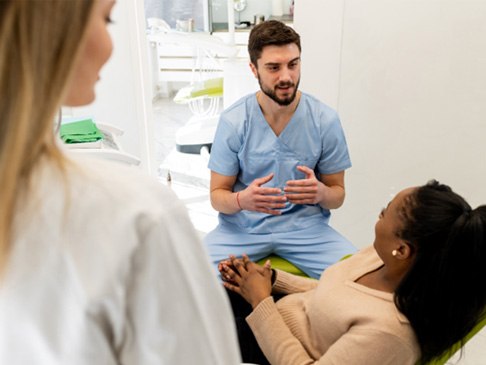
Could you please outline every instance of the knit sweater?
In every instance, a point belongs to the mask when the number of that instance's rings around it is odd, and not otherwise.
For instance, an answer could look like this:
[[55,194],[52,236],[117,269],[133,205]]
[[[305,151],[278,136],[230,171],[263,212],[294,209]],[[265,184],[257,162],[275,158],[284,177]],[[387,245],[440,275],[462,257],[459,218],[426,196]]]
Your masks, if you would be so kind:
[[352,257],[336,264],[326,270],[319,281],[295,276],[278,270],[274,293],[289,294],[276,303],[269,297],[262,301],[246,319],[249,324],[264,354],[272,365],[334,364],[339,365],[394,364],[415,364],[420,356],[420,351],[414,332],[405,316],[397,310],[393,300],[393,294],[369,288],[355,282],[359,278],[383,265],[374,248],[370,246]]

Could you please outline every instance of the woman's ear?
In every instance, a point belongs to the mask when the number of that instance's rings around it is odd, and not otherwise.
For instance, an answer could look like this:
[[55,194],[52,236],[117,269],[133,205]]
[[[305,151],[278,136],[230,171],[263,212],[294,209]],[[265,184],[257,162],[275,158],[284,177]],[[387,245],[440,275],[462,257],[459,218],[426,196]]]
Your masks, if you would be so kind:
[[408,243],[402,240],[399,246],[396,250],[396,255],[393,255],[398,259],[402,259],[402,260],[411,258],[414,254],[414,250],[412,246]]

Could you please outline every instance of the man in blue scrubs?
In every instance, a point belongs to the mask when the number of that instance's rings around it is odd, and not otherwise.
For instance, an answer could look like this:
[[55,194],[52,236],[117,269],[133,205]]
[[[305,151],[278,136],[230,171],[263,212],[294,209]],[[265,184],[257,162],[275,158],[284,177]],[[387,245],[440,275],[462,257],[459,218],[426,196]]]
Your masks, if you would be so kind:
[[251,30],[248,46],[251,70],[259,82],[261,90],[242,98],[222,113],[213,143],[209,165],[211,172],[210,194],[213,207],[219,212],[219,225],[205,237],[205,242],[215,265],[232,254],[239,256],[245,253],[254,261],[273,253],[287,259],[311,277],[318,278],[324,269],[345,255],[356,251],[349,241],[329,226],[330,209],[339,208],[343,203],[345,195],[344,172],[351,164],[343,131],[337,113],[313,97],[298,90],[300,78],[301,54],[300,37],[293,29],[278,21],[266,21]]

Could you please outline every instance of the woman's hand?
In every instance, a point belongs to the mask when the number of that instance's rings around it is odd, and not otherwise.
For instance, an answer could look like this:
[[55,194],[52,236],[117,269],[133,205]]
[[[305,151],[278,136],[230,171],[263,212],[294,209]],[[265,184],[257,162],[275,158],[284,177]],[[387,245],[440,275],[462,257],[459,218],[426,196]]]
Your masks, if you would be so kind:
[[223,283],[226,282],[231,283],[229,284],[237,285],[235,281],[231,280],[231,275],[228,273],[229,269],[234,272],[236,272],[236,268],[233,265],[232,260],[231,262],[231,257],[235,257],[234,256],[230,256],[230,258],[220,261],[218,265],[218,271],[220,272]]
[[220,263],[220,271],[223,278],[223,283],[226,288],[239,294],[254,308],[263,300],[270,296],[272,287],[271,281],[272,273],[270,265],[270,261],[267,261],[263,267],[253,262],[245,255],[241,260],[231,255],[229,259]]

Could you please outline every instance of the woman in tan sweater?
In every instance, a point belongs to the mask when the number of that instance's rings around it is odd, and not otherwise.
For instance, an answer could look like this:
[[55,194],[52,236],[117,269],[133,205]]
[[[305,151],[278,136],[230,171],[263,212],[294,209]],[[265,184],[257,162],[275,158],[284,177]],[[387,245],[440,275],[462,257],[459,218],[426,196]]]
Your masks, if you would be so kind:
[[[244,361],[271,365],[328,364],[408,364],[425,363],[444,354],[455,343],[463,338],[482,317],[486,303],[486,292],[466,284],[473,279],[477,282],[486,281],[486,205],[472,210],[468,203],[445,185],[432,181],[426,185],[403,190],[382,211],[376,224],[374,245],[339,263],[326,270],[319,281],[299,277],[280,271],[271,269],[269,262],[262,268],[245,257],[239,259],[232,257],[219,266],[226,287],[231,293]],[[234,294],[239,294],[250,304],[246,320],[258,344],[252,344],[241,321],[246,309],[238,304]],[[272,294],[285,296],[276,302]]]

